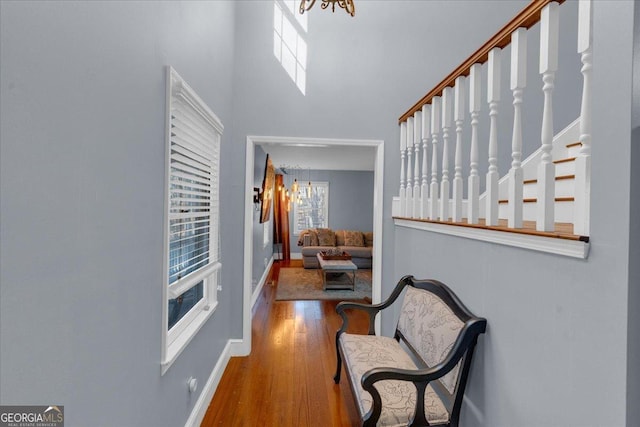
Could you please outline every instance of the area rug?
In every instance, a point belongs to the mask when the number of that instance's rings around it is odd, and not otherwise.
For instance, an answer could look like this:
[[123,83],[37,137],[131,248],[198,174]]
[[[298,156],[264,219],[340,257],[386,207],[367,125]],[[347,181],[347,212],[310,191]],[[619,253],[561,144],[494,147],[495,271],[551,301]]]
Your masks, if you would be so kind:
[[276,294],[276,300],[355,300],[362,299],[366,297],[371,298],[371,270],[358,270],[356,274],[356,284],[355,291],[338,289],[322,290],[322,282],[321,271],[316,269],[292,268],[280,268]]

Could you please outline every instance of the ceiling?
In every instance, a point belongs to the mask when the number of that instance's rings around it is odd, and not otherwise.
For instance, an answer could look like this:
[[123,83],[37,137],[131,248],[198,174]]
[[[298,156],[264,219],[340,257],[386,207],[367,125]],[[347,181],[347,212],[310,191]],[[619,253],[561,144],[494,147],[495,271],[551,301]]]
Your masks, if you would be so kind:
[[269,154],[273,163],[276,168],[285,167],[298,167],[302,169],[321,170],[341,170],[374,171],[375,147],[367,146],[329,145],[320,145],[293,143],[261,143],[260,145],[265,152]]

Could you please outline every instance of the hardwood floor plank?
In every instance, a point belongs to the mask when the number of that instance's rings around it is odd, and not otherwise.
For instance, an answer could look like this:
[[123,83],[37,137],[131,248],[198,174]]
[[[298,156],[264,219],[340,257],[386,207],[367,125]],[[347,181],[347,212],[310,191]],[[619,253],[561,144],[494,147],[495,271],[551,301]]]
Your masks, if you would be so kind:
[[[336,363],[335,344],[335,333],[341,324],[341,319],[335,312],[336,301],[274,301],[280,267],[301,267],[301,261],[275,262],[254,310],[252,322],[252,353],[247,357],[232,357],[227,366],[201,425],[205,427],[216,426],[257,426],[298,427],[347,426],[358,425],[358,415],[348,384],[343,378],[339,386],[333,383]],[[368,319],[365,313],[355,313],[350,318],[350,332],[367,333]]]

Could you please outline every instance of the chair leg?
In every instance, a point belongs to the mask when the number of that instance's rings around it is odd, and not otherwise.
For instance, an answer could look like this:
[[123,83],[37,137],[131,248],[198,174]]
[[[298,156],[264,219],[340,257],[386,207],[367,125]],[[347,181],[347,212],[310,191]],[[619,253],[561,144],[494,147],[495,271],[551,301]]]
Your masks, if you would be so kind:
[[341,367],[342,363],[341,356],[339,349],[339,336],[336,336],[336,345],[337,365],[336,372],[334,378],[334,380],[335,384],[339,384],[340,380],[341,372]]
[[339,354],[338,353],[337,360],[337,366],[336,373],[334,377],[334,380],[335,384],[339,384],[341,375],[341,358]]

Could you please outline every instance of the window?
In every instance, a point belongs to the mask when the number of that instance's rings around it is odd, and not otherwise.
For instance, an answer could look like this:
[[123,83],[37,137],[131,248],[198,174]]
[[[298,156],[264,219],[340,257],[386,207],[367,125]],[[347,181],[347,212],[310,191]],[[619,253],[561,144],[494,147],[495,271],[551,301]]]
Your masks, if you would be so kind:
[[162,374],[171,364],[213,312],[217,304],[217,293],[220,277],[219,224],[219,186],[220,142],[223,126],[216,116],[181,77],[169,66],[167,81],[167,136],[165,212],[165,242],[164,279],[163,286],[166,297],[164,304]]
[[[304,96],[306,85],[306,74],[307,46],[296,26],[297,24],[303,32],[307,32],[307,14],[301,15],[296,12],[296,6],[299,6],[299,1],[292,1],[292,0],[281,2],[274,0],[274,55]],[[283,9],[282,4],[286,5]],[[295,17],[292,21],[291,17]],[[297,22],[295,26],[293,22]]]
[[307,185],[301,185],[299,192],[301,197],[299,202],[294,203],[294,235],[298,235],[303,230],[309,228],[328,228],[329,182],[311,182],[311,191]]

